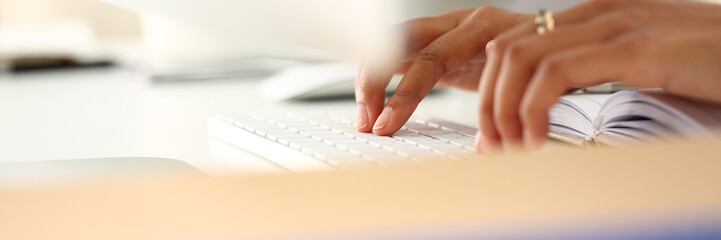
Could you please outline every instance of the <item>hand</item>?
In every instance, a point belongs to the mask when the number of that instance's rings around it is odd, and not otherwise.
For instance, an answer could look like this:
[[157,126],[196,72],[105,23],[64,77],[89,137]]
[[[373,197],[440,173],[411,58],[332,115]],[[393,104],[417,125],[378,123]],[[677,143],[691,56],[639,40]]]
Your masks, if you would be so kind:
[[535,34],[535,25],[531,20],[506,32],[490,43],[487,49],[488,60],[481,80],[479,122],[480,128],[476,146],[487,152],[502,145],[507,148],[523,144],[532,148],[538,147],[545,141],[549,123],[548,110],[564,92],[571,88],[587,87],[606,82],[618,82],[641,87],[660,87],[672,93],[721,103],[721,6],[681,1],[629,0],[598,0],[587,2],[565,11],[555,14],[556,30],[543,35]]
[[[390,68],[386,66],[376,67],[372,61],[362,66],[356,81],[357,123],[358,130],[364,132],[373,132],[378,135],[391,135],[403,126],[420,102],[435,85],[454,86],[473,91],[477,90],[485,61],[484,49],[488,41],[495,38],[499,33],[522,22],[532,21],[533,15],[521,14],[491,7],[483,7],[476,9],[459,9],[436,16],[411,20],[398,26],[406,35],[404,41],[406,46],[403,61]],[[391,98],[385,104],[385,89],[394,73],[406,74]]]

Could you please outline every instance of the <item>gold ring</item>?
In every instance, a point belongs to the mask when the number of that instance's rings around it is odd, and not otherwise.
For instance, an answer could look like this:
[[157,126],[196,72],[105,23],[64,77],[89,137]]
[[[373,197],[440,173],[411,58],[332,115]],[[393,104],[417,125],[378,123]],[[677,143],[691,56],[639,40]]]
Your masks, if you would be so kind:
[[536,30],[539,35],[542,35],[546,33],[554,30],[555,25],[555,21],[553,15],[553,13],[544,9],[539,9],[538,15],[536,17],[534,21],[536,25]]

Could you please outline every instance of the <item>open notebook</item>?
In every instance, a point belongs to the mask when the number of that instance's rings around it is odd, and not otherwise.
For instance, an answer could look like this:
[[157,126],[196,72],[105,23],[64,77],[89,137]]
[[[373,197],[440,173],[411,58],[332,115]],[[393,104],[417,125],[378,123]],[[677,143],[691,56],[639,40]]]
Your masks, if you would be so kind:
[[671,137],[687,137],[710,136],[712,130],[721,128],[721,106],[671,95],[662,91],[649,90],[647,91],[623,91],[612,94],[577,94],[562,96],[549,112],[550,120],[550,137],[559,140],[582,146],[597,144],[616,145],[628,142],[646,142],[667,139]]

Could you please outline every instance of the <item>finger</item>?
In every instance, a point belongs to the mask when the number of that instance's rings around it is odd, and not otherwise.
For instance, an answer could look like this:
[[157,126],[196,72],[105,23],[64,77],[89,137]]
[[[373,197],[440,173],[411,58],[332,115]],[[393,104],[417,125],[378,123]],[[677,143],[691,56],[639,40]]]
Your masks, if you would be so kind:
[[[519,39],[527,36],[534,35],[536,26],[534,22],[528,21],[508,31],[500,36],[486,47],[487,63],[481,78],[479,87],[480,101],[478,114],[479,128],[475,144],[477,150],[481,152],[491,152],[500,146],[501,141],[501,137],[496,127],[496,122],[494,118],[494,100],[497,78],[498,78],[507,46]],[[558,13],[554,16],[557,26],[582,22],[597,16],[597,15],[610,12],[628,3],[622,0],[598,0],[585,2],[567,10]]]
[[356,128],[361,132],[371,132],[374,121],[379,115],[385,101],[385,90],[391,79],[393,74],[386,71],[370,70],[371,66],[368,64],[363,64],[355,82],[356,116]]
[[543,35],[530,35],[517,40],[506,48],[494,95],[494,117],[496,128],[500,134],[504,146],[519,146],[522,142],[522,125],[519,113],[519,106],[531,77],[542,57],[557,51],[588,43],[603,42],[615,37],[632,28],[635,23],[627,18],[623,18],[621,12],[605,15],[598,19],[568,26]]
[[404,75],[407,71],[411,64],[412,60],[404,60],[406,61],[402,61],[396,69],[396,74]]
[[484,68],[485,62],[470,62],[452,72],[451,72],[440,78],[435,87],[453,87],[458,88],[464,90],[472,91],[476,91],[478,88],[479,80]]
[[536,148],[542,145],[546,137],[549,122],[548,115],[548,110],[569,87],[586,87],[599,84],[608,81],[617,81],[635,84],[633,78],[628,77],[631,69],[635,69],[637,50],[644,40],[639,40],[635,37],[623,37],[605,44],[590,44],[563,51],[543,59],[532,79],[521,104],[521,117],[524,127],[524,141],[529,148]]
[[[396,70],[396,66],[377,66],[381,63],[368,62],[363,65],[360,70],[355,82],[356,109],[356,126],[359,131],[364,132],[370,132],[383,107],[385,100],[385,90],[391,79],[393,74]],[[471,9],[459,9],[436,16],[411,20],[395,26],[406,33],[405,42],[406,49],[404,55],[412,55],[440,36],[457,27],[459,23],[469,15],[473,10]]]
[[429,44],[439,37],[459,26],[468,16],[472,14],[475,9],[471,8],[466,8],[464,9],[458,9],[443,13],[439,15],[414,19],[399,24],[392,28],[404,32],[405,39],[404,40],[406,48],[404,56],[411,57],[424,48]]
[[496,39],[488,43],[485,50],[487,58],[486,65],[482,74],[478,90],[480,97],[478,116],[479,131],[476,137],[475,146],[478,151],[487,153],[494,151],[500,146],[501,138],[496,128],[494,117],[494,96],[497,77],[500,71],[506,46],[515,39],[525,36],[534,31],[535,25],[531,23],[525,23],[503,34]]
[[373,131],[379,135],[389,135],[400,129],[411,115],[419,103],[427,94],[442,76],[463,64],[480,52],[486,44],[496,33],[498,26],[491,23],[491,19],[498,21],[509,19],[511,15],[505,11],[489,7],[482,7],[475,11],[466,22],[435,40],[420,52],[412,62],[406,74],[393,95],[388,101],[385,108],[373,127]]
[[[412,62],[413,58],[408,59],[401,62],[396,70],[396,74],[400,74],[402,75],[406,73]],[[481,63],[485,64],[486,60],[485,54],[479,54],[473,58],[468,61],[470,63]],[[475,90],[478,88],[474,89]]]

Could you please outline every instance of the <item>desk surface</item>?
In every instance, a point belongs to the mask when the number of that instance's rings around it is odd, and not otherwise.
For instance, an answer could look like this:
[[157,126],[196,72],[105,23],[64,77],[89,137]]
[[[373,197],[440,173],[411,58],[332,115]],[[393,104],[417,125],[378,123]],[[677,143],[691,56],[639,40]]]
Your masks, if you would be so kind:
[[557,150],[541,153],[508,155],[491,158],[333,172],[193,179],[148,179],[104,186],[85,186],[66,189],[22,190],[0,189],[0,239],[364,239],[471,239],[497,235],[496,239],[559,239],[718,239],[721,223],[721,206],[719,144],[719,140],[688,143],[666,143],[659,145],[587,150]]
[[[163,83],[152,83],[122,69],[36,73],[21,75],[0,75],[0,134],[0,162],[113,157],[153,157],[170,158],[182,160],[206,172],[261,173],[280,171],[268,162],[208,137],[206,125],[207,116],[214,113],[259,111],[267,109],[309,113],[319,113],[328,112],[350,116],[355,112],[353,100],[278,103],[261,99],[256,91],[260,78],[218,79]],[[429,97],[420,104],[417,113],[433,116],[441,112],[444,118],[475,126],[477,99],[476,94],[452,90],[448,90]]]

